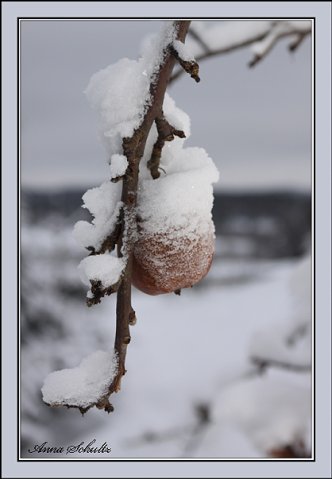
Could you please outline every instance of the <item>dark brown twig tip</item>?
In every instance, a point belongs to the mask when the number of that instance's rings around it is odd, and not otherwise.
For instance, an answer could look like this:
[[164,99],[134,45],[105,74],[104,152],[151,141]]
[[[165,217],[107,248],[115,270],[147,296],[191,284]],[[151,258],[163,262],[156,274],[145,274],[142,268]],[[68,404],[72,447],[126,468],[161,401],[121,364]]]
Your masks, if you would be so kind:
[[248,67],[251,68],[253,68],[258,62],[259,64],[259,62],[262,58],[263,57],[259,55],[255,55],[252,60],[248,63]]
[[176,59],[184,70],[188,73],[190,74],[190,75],[197,83],[200,82],[199,71],[199,66],[197,62],[193,60],[189,61],[183,60],[179,55],[175,48],[172,45],[170,48],[171,53]]
[[196,82],[200,82],[199,71],[199,65],[195,62],[190,62],[189,66],[190,72],[190,76],[195,79]]
[[299,34],[295,40],[288,45],[288,49],[291,53],[292,52],[296,51],[298,47],[299,47],[306,37],[308,33],[306,31],[305,33]]
[[114,407],[113,406],[109,401],[108,397],[106,396],[105,396],[99,400],[96,404],[96,406],[98,409],[105,410],[109,415],[109,413],[114,411]]

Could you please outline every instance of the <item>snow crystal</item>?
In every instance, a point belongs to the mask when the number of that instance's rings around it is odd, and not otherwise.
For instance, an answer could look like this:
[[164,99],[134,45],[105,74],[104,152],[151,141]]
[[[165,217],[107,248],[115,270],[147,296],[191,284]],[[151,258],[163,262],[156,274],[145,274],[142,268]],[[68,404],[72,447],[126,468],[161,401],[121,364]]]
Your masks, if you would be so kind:
[[87,208],[94,217],[92,224],[86,221],[80,221],[75,224],[73,233],[76,240],[86,248],[90,246],[98,250],[101,246],[103,241],[113,230],[118,218],[121,208],[124,204],[120,201],[121,193],[121,185],[118,183],[115,184],[109,181],[103,183],[100,187],[90,189],[83,195],[84,207]]
[[95,403],[106,393],[111,383],[117,372],[118,364],[117,354],[101,351],[96,351],[81,361],[80,365],[76,368],[59,370],[51,373],[46,377],[42,389],[43,399],[47,404],[56,405],[67,405],[81,407],[86,407]]
[[118,282],[124,269],[126,262],[125,258],[119,258],[107,252],[103,254],[88,256],[81,261],[78,267],[82,282],[90,287],[90,281],[101,281],[103,287],[107,288]]
[[110,166],[111,176],[112,179],[118,177],[123,176],[125,173],[128,166],[128,162],[127,158],[123,155],[118,154],[114,154],[111,158],[111,162]]
[[180,58],[184,61],[193,62],[195,61],[194,55],[192,49],[186,44],[185,44],[178,40],[174,40],[172,45],[178,54]]

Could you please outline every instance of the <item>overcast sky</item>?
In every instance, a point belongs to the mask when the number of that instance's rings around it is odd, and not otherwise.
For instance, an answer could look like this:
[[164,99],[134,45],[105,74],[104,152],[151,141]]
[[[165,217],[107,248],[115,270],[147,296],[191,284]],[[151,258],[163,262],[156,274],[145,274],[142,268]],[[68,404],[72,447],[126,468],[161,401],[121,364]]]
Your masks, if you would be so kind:
[[[311,39],[307,38],[295,54],[290,55],[287,49],[287,41],[280,42],[265,60],[251,70],[246,66],[252,55],[249,48],[200,62],[201,82],[197,84],[187,75],[173,84],[169,91],[179,107],[191,115],[192,133],[187,145],[204,147],[217,164],[221,174],[218,189],[235,189],[310,188],[311,173]],[[136,59],[139,55],[141,41],[147,34],[160,30],[160,21],[28,21],[21,21],[21,175],[23,187],[62,189],[71,186],[96,186],[109,177],[105,151],[98,141],[96,119],[87,102],[83,92],[92,74],[123,57]]]

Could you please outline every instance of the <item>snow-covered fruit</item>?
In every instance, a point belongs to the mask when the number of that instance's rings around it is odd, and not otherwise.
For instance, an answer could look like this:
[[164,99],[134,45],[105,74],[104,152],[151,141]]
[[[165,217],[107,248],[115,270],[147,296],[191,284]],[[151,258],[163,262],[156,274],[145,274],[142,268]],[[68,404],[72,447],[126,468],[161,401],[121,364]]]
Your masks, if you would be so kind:
[[134,250],[133,276],[132,277],[133,283],[136,288],[150,295],[155,295],[173,292],[185,288],[191,287],[202,279],[208,272],[211,265],[214,252],[214,232],[211,224],[211,229],[209,233],[203,236],[198,236],[192,240],[180,233],[175,238],[172,231],[164,233],[148,235],[144,235],[136,242]]
[[214,253],[214,227],[211,212],[213,202],[212,183],[218,179],[218,173],[212,161],[203,149],[197,148],[187,148],[178,150],[176,157],[167,154],[163,157],[166,174],[155,180],[147,178],[140,181],[138,196],[139,235],[134,247],[133,278],[133,283],[135,287],[148,294],[154,295],[172,292],[192,286],[202,279],[209,271]]

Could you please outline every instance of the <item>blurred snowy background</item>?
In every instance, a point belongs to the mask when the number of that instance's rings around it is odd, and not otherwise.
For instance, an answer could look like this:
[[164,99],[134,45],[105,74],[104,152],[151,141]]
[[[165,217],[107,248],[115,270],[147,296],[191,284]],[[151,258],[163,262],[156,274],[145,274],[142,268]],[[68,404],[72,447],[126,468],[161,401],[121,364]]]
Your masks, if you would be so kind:
[[[102,304],[89,309],[85,305],[85,287],[80,283],[77,266],[86,253],[72,238],[72,228],[77,219],[86,219],[86,212],[80,208],[82,195],[86,188],[98,185],[108,174],[104,151],[98,142],[95,119],[82,93],[94,72],[125,56],[136,58],[145,35],[159,30],[161,22],[63,21],[23,21],[21,25],[21,322],[21,456],[32,456],[26,451],[35,444],[68,445],[96,439],[99,445],[106,441],[113,448],[110,457],[304,457],[311,454],[311,283],[310,239],[311,235],[311,46],[309,36],[292,56],[286,51],[290,38],[279,42],[266,58],[251,71],[246,67],[253,54],[248,47],[201,62],[201,81],[198,86],[185,75],[173,83],[171,93],[179,107],[190,114],[192,132],[189,144],[205,147],[220,169],[221,177],[217,186],[213,213],[217,234],[215,259],[210,273],[200,284],[182,294],[151,297],[134,291],[133,304],[138,317],[127,356],[127,374],[123,380],[121,392],[111,398],[116,411],[112,414],[91,410],[82,418],[78,411],[49,409],[42,401],[40,389],[46,375],[53,370],[75,366],[92,351],[112,349],[115,329],[115,297],[107,298]],[[233,39],[247,28],[246,22],[205,22],[195,26],[201,33],[213,27],[215,40]]]

